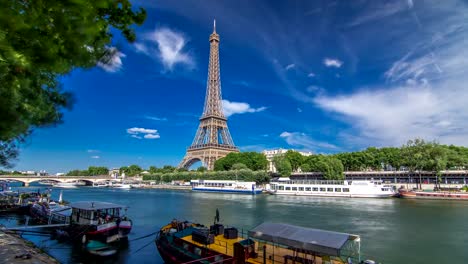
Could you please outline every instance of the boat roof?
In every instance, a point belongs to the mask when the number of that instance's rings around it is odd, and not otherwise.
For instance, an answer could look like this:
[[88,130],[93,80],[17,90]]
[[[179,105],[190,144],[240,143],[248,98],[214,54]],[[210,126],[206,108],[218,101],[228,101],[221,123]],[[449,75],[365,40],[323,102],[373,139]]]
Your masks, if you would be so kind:
[[349,240],[359,242],[359,236],[350,234],[303,227],[295,226],[287,224],[275,223],[264,223],[249,231],[249,236],[252,238],[258,239],[298,249],[301,249],[333,256],[340,256],[340,251]]
[[107,202],[91,201],[79,201],[81,202],[76,202],[69,205],[74,209],[89,210],[111,209],[114,208],[126,208],[126,206],[121,205]]

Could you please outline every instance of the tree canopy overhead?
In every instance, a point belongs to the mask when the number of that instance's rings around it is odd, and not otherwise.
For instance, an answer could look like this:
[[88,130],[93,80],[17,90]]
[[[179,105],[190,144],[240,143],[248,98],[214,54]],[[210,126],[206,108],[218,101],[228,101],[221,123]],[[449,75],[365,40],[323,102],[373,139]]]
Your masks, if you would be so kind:
[[131,42],[135,41],[135,34],[132,28],[134,24],[141,25],[147,16],[144,9],[133,10],[129,0],[97,0],[93,1],[81,0],[62,1],[58,0],[39,0],[35,1],[17,0],[0,1],[0,150],[0,166],[8,166],[17,154],[17,145],[35,128],[61,123],[64,109],[72,106],[72,96],[63,90],[57,78],[77,68],[89,68],[101,63],[105,65],[111,63],[118,50],[112,47],[113,32],[120,31],[126,40]]

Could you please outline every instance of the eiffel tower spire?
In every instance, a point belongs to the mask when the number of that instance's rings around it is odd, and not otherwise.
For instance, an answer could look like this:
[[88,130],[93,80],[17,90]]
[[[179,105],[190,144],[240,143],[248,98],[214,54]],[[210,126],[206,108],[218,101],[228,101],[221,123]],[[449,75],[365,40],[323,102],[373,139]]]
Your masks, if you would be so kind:
[[191,145],[187,150],[186,154],[179,167],[189,168],[193,164],[198,161],[202,162],[204,166],[211,170],[213,169],[216,160],[225,156],[231,152],[239,152],[232,139],[227,124],[227,119],[224,115],[222,107],[221,84],[220,77],[219,54],[219,46],[220,38],[216,31],[216,21],[213,22],[213,32],[210,36],[210,49],[207,84],[204,107],[199,126],[194,139]]

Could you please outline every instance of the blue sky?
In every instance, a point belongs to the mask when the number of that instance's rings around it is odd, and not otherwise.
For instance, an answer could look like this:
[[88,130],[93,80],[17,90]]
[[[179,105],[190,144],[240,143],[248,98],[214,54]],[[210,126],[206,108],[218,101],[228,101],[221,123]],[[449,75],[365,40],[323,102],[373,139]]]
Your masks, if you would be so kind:
[[193,139],[203,107],[206,84],[209,50],[208,40],[215,18],[220,39],[220,57],[222,92],[230,130],[235,144],[243,151],[258,151],[280,147],[324,153],[358,150],[371,146],[400,146],[409,139],[419,137],[448,144],[468,145],[468,76],[468,7],[466,2],[453,0],[441,1],[252,1],[247,0],[231,1],[150,1],[138,0],[133,4],[147,9],[148,17],[143,26],[136,28],[138,41],[134,44],[126,43],[120,36],[115,39],[114,46],[121,52],[114,58],[112,67],[99,67],[89,70],[77,70],[63,78],[64,89],[74,92],[76,100],[73,110],[66,112],[63,124],[54,127],[37,129],[22,147],[16,169],[29,169],[59,172],[96,165],[112,167],[135,164],[145,167],[178,164]]

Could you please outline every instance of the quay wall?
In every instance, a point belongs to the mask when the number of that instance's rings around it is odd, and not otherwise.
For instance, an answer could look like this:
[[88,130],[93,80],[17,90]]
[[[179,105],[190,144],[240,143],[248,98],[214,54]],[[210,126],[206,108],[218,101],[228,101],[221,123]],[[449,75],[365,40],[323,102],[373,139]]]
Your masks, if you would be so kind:
[[31,242],[24,239],[17,235],[5,233],[6,229],[0,229],[0,262],[5,263],[40,264],[56,264],[60,262],[55,259],[38,248]]

